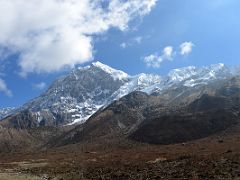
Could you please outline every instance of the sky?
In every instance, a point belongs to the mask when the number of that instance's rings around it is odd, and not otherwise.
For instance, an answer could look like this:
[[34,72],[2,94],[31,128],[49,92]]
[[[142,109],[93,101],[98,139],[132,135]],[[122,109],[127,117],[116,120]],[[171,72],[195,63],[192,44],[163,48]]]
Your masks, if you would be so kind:
[[222,63],[231,66],[239,65],[240,39],[240,21],[239,0],[118,0],[42,0],[0,0],[0,12],[5,15],[0,17],[0,107],[17,107],[25,103],[29,100],[43,93],[52,82],[59,77],[70,72],[72,68],[87,65],[97,60],[114,68],[122,70],[131,75],[142,73],[153,73],[165,76],[171,69],[193,65],[198,66],[206,66],[211,64]]

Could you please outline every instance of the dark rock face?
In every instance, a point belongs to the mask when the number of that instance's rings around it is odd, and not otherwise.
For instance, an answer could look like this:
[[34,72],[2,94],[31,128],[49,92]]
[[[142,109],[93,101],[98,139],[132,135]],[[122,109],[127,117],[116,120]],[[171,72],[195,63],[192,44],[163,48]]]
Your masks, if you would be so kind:
[[206,111],[215,109],[217,110],[226,108],[231,105],[231,104],[230,100],[224,97],[208,96],[210,95],[205,94],[201,96],[202,97],[198,99],[193,102],[189,105],[190,110],[193,112]]
[[26,129],[33,128],[37,126],[37,122],[36,119],[33,114],[32,114],[28,111],[23,111],[23,112],[16,114],[17,115],[7,117],[1,124],[8,128],[22,129]]
[[237,117],[231,112],[223,110],[219,110],[215,111],[206,111],[199,113],[194,113],[190,114],[190,113],[183,112],[182,115],[178,114],[174,115],[164,116],[154,119],[143,125],[136,131],[130,135],[130,138],[142,142],[157,144],[171,144],[184,142],[201,138],[206,137],[210,135],[221,131],[226,129],[232,125],[239,122]]

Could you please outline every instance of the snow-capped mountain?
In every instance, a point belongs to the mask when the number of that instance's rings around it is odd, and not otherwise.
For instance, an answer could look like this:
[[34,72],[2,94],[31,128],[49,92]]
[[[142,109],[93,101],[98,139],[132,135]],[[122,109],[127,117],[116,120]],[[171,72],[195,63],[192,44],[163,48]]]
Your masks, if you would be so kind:
[[32,117],[36,118],[35,120],[41,125],[83,123],[93,114],[102,107],[103,107],[135,90],[142,90],[161,81],[161,76],[142,74],[135,76],[131,76],[121,71],[112,68],[99,62],[95,62],[88,66],[74,69],[70,74],[60,78],[53,83],[45,93],[27,103],[19,109],[21,111],[28,110]]
[[88,66],[74,69],[70,74],[60,78],[53,83],[45,93],[25,104],[25,105],[18,109],[18,112],[24,111],[24,112],[28,111],[31,115],[31,116],[38,125],[63,125],[79,123],[83,123],[92,115],[101,108],[105,107],[114,101],[134,91],[141,91],[150,94],[156,93],[160,94],[170,88],[175,87],[182,86],[190,88],[207,84],[216,80],[227,78],[232,76],[232,72],[229,68],[222,64],[218,64],[207,67],[198,68],[193,66],[171,70],[167,76],[163,77],[151,74],[142,74],[131,76],[122,71],[114,69],[106,65],[99,62],[95,62]]
[[15,108],[11,108],[10,107],[6,108],[0,109],[0,120],[9,115],[10,113],[11,115],[11,111],[12,113]]
[[119,70],[116,70],[99,62],[96,62],[91,65],[86,67],[74,69],[71,73],[65,76],[60,78],[54,82],[46,92],[37,98],[24,105],[21,109],[26,109],[36,113],[37,121],[41,124],[49,124],[50,121],[56,124],[80,123],[84,121],[101,107],[109,102],[109,97],[128,81],[129,77],[127,74]]
[[234,75],[235,74],[232,69],[228,68],[228,67],[221,63],[217,64],[211,65],[210,66],[202,67],[198,68],[194,66],[185,67],[177,69],[174,69],[169,72],[167,76],[163,77],[161,82],[159,84],[155,84],[152,86],[147,88],[145,92],[149,94],[156,92],[161,94],[161,92],[165,91],[172,87],[182,86],[187,87],[189,88],[198,86],[205,85],[214,81],[222,79],[226,79]]

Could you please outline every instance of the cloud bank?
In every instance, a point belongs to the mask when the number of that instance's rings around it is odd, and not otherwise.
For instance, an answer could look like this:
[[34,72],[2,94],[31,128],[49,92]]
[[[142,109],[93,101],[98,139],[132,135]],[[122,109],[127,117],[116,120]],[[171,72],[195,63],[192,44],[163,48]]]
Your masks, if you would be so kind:
[[76,64],[84,63],[93,59],[93,37],[106,32],[111,28],[116,28],[122,31],[128,29],[129,22],[135,18],[140,18],[149,13],[158,0],[113,0],[109,1],[101,0],[17,0],[0,0],[0,11],[2,15],[0,18],[0,45],[1,49],[7,49],[9,53],[19,53],[19,57],[18,62],[23,76],[33,72],[40,73],[44,72],[48,73],[60,70],[65,67],[72,67]]

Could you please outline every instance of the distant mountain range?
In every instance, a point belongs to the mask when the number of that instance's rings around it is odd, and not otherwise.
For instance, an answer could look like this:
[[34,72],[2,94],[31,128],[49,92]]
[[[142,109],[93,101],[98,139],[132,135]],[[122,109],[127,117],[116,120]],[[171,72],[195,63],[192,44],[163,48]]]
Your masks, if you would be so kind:
[[[159,95],[164,94],[170,90],[178,88],[193,89],[199,88],[213,82],[223,80],[235,76],[236,72],[229,68],[223,64],[217,64],[206,67],[199,68],[191,66],[170,71],[168,75],[162,77],[158,75],[148,74],[142,74],[131,76],[122,71],[114,69],[100,62],[95,62],[88,66],[81,68],[77,68],[67,75],[56,80],[49,88],[46,92],[17,109],[6,109],[0,110],[0,119],[1,119],[11,114],[12,118],[19,119],[30,116],[32,120],[31,125],[23,123],[24,127],[33,127],[53,125],[64,125],[79,124],[83,123],[96,112],[101,108],[103,108],[124,96],[134,91],[141,91],[150,95],[152,94]],[[176,98],[181,94],[177,94],[172,97]]]
[[17,109],[8,109],[2,110],[0,125],[0,151],[6,152],[30,149],[48,148],[65,145],[78,143],[82,144],[96,142],[96,144],[109,143],[132,142],[136,142],[156,144],[168,144],[179,143],[201,138],[206,137],[225,130],[240,123],[240,73],[236,69],[232,69],[222,64],[217,64],[206,67],[198,68],[192,66],[173,70],[166,76],[161,76],[150,74],[141,74],[133,76],[127,74],[122,71],[114,69],[99,62],[95,62],[89,66],[75,69],[69,74],[56,80],[49,88],[46,92]]

